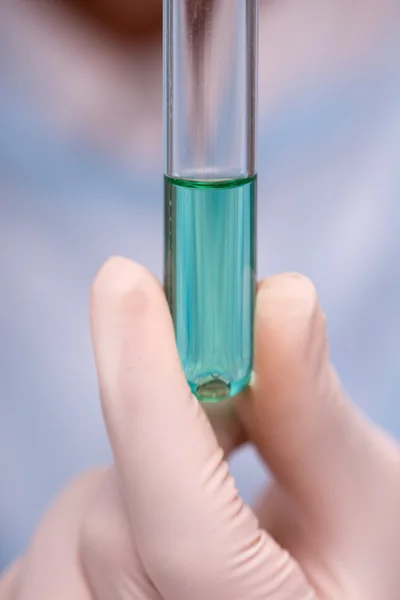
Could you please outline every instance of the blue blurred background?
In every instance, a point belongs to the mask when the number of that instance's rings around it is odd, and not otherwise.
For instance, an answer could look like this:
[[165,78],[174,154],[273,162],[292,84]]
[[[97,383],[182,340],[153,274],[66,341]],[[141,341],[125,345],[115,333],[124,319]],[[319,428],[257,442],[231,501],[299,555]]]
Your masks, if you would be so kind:
[[[160,0],[123,2],[81,0],[3,0],[0,14],[0,570],[23,551],[46,506],[62,486],[81,471],[111,459],[100,412],[88,321],[88,300],[91,281],[105,258],[120,253],[144,264],[162,278],[163,245]],[[327,315],[333,359],[352,397],[370,416],[396,436],[400,436],[399,390],[400,278],[400,3],[396,0],[278,0],[262,3],[260,42],[259,205],[259,277],[280,271],[299,271],[314,279]],[[245,499],[252,500],[267,476],[255,455],[247,448],[236,456],[231,465]]]

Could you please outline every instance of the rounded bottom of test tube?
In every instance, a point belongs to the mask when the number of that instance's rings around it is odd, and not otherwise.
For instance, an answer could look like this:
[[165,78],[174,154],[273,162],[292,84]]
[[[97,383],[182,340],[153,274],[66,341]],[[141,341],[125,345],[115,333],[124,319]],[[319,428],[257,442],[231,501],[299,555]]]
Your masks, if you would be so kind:
[[217,376],[210,376],[207,380],[203,380],[200,384],[197,382],[189,382],[192,391],[198,399],[203,402],[220,402],[236,395],[248,386],[250,380],[250,376],[238,381],[230,383],[225,381]]

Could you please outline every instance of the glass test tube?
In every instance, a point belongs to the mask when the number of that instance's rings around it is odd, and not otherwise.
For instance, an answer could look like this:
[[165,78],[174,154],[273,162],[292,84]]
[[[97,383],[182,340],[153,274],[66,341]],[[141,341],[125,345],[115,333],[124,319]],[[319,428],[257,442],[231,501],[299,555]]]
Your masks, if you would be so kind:
[[252,372],[253,352],[253,326],[256,280],[256,116],[258,29],[258,0],[165,0],[164,5],[164,49],[165,197],[165,288],[174,322],[179,353],[186,376],[193,391],[201,401],[216,401],[235,395],[248,384]]

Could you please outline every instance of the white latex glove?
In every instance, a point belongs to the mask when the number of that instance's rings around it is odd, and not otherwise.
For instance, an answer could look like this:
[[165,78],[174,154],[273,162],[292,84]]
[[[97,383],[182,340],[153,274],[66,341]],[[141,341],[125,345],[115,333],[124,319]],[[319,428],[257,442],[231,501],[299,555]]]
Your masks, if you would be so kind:
[[[115,460],[113,469],[90,473],[74,483],[47,513],[25,557],[6,574],[0,584],[0,600],[313,600],[398,600],[400,596],[400,455],[396,444],[370,423],[348,401],[331,366],[326,339],[325,320],[311,282],[297,275],[283,275],[266,280],[258,289],[256,330],[255,385],[233,403],[210,409],[217,437],[199,403],[191,396],[177,354],[172,323],[161,286],[143,268],[118,257],[104,266],[94,283],[91,310],[93,340],[105,418]],[[238,495],[221,447],[228,451],[242,441],[241,422],[277,478],[260,505],[260,522]]]

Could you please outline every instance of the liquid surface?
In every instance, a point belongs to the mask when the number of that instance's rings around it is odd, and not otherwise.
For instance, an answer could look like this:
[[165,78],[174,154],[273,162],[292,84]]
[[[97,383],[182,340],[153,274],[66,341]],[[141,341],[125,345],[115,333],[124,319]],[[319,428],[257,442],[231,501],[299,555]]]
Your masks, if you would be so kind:
[[256,280],[255,269],[255,259],[256,179],[221,180],[212,182],[169,179],[165,177],[165,287],[174,322],[179,353],[186,376],[194,393],[202,400],[215,401],[235,395],[248,384],[252,372],[253,352],[253,324]]

